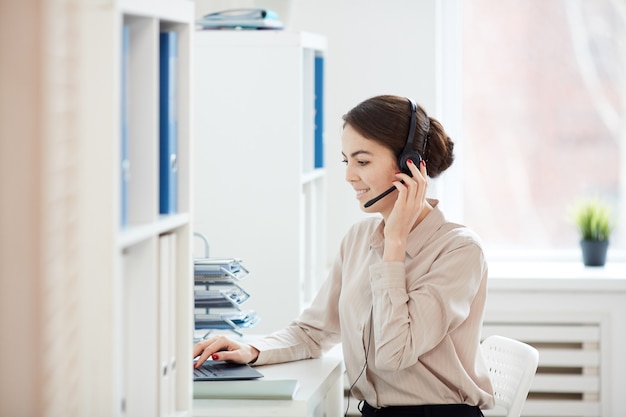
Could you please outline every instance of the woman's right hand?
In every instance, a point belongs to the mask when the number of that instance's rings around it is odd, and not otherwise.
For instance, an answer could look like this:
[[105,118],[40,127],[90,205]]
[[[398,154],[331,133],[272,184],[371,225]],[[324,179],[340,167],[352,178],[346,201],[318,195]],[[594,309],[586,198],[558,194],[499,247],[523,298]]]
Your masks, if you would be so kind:
[[412,160],[408,159],[407,164],[413,176],[410,176],[404,173],[396,173],[398,180],[393,182],[398,190],[398,194],[392,210],[385,220],[384,233],[385,241],[383,257],[383,261],[399,261],[404,262],[408,236],[411,231],[427,213],[430,208],[430,206],[426,198],[427,182],[427,173],[424,160],[421,162],[419,167],[414,164]]
[[222,360],[245,364],[254,362],[258,357],[259,351],[250,345],[237,342],[223,335],[218,335],[197,343],[193,349],[193,359],[198,358],[194,366],[196,368],[200,366],[210,357],[214,360]]

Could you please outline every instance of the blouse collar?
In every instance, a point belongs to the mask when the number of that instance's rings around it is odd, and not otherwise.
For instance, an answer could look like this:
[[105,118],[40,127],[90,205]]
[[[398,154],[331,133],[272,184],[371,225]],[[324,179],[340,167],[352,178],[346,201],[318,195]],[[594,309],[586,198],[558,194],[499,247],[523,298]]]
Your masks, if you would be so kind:
[[[409,233],[407,244],[406,252],[409,257],[414,258],[426,243],[434,231],[440,228],[445,222],[445,216],[438,206],[439,199],[426,199],[433,208],[429,214]],[[381,257],[384,246],[384,220],[381,219],[379,224],[369,238],[370,247],[378,252]]]

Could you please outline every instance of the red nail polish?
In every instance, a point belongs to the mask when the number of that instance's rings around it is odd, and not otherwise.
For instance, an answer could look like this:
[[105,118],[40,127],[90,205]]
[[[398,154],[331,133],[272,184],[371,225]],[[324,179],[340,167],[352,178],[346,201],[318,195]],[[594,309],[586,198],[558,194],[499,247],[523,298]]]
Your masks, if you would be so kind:
[[401,174],[401,171],[399,171],[394,174],[396,175]]
[[212,357],[213,360],[218,360],[218,356],[217,354],[213,354]]
[[410,159],[407,159],[407,163],[413,164],[413,163],[412,159],[408,158]]

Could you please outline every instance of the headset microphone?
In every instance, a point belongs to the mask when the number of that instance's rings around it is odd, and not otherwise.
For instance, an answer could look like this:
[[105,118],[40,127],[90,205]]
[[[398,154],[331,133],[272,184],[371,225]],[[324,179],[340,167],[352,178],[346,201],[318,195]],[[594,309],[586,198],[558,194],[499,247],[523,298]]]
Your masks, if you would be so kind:
[[[417,107],[415,102],[407,97],[411,107],[410,127],[406,142],[402,152],[398,158],[398,166],[402,172],[412,176],[412,174],[408,166],[407,161],[410,159],[419,167],[422,161],[422,157],[419,152],[415,151],[413,148],[413,144],[416,126],[416,115]],[[386,191],[374,198],[368,201],[364,205],[365,208],[369,207],[388,195],[394,191],[397,187],[393,186]]]
[[364,204],[364,207],[369,207],[388,195],[395,190],[396,190],[396,186],[391,186],[390,188],[376,197],[368,201]]

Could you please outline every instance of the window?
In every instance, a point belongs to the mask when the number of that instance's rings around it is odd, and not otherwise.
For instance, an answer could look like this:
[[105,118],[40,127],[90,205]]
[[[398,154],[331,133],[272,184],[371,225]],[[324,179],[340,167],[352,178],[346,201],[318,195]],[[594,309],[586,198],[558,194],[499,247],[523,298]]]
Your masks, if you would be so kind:
[[612,205],[618,226],[611,238],[610,251],[626,249],[626,43],[626,3],[608,0],[472,0],[463,3],[463,89],[464,185],[464,222],[480,235],[488,250],[556,252],[577,249],[579,237],[575,228],[568,218],[570,208],[583,197],[599,197]]

